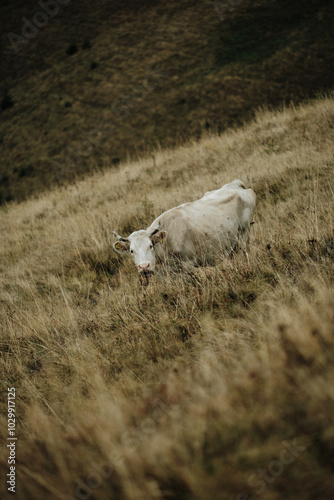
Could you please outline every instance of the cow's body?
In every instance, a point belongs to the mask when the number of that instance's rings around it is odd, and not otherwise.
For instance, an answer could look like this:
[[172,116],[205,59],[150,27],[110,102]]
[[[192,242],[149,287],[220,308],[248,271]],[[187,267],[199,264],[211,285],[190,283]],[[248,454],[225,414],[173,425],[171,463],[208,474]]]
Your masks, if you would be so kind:
[[180,205],[161,214],[147,229],[134,232],[127,238],[122,238],[117,235],[118,241],[113,245],[118,252],[130,251],[133,255],[136,265],[141,273],[154,272],[156,262],[171,264],[180,263],[185,264],[188,268],[196,265],[213,264],[221,257],[227,255],[240,244],[245,245],[249,238],[249,231],[256,203],[256,195],[252,189],[246,189],[243,183],[239,180],[235,180],[214,191],[207,192],[201,199]]

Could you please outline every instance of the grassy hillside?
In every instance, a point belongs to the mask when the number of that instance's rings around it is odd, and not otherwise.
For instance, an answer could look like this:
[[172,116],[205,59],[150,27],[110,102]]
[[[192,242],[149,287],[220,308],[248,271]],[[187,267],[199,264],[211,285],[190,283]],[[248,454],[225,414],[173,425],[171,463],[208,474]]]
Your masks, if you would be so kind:
[[[251,123],[237,131],[203,137],[200,141],[104,172],[20,204],[11,203],[0,210],[0,272],[1,378],[4,394],[9,386],[16,388],[17,448],[17,500],[75,499],[149,499],[243,500],[254,498],[277,500],[333,498],[334,324],[333,262],[334,252],[333,130],[334,100],[329,98],[279,112],[262,111]],[[123,234],[150,224],[154,216],[175,205],[201,196],[207,190],[217,188],[237,176],[256,191],[258,200],[248,253],[235,255],[214,268],[197,269],[193,278],[182,275],[161,280],[154,276],[148,288],[140,288],[134,264],[112,252],[111,228]],[[1,403],[1,436],[7,438],[7,410],[5,398]],[[8,471],[8,449],[1,447],[0,465],[4,476]],[[9,498],[4,481],[0,481],[1,498]]]
[[[80,178],[84,173],[118,168],[119,163],[161,146],[169,147],[192,138],[198,138],[209,129],[221,131],[250,119],[262,105],[278,107],[293,100],[295,104],[316,94],[333,88],[334,77],[332,56],[334,48],[333,36],[334,0],[269,0],[219,1],[205,0],[198,2],[188,0],[164,2],[131,0],[125,3],[115,0],[68,2],[26,43],[17,42],[15,52],[6,34],[13,33],[22,37],[23,16],[30,22],[41,9],[35,0],[16,1],[4,0],[0,4],[1,34],[1,77],[0,142],[1,146],[0,177],[0,201],[21,200],[54,184]],[[227,4],[235,8],[225,9]]]

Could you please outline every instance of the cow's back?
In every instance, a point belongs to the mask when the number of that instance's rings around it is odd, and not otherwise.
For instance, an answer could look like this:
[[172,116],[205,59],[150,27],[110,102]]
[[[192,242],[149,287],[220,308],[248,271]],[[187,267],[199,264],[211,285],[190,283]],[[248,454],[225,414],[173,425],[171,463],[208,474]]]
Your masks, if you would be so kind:
[[256,197],[252,189],[246,189],[242,181],[234,181],[217,190],[208,192],[200,199],[180,205],[165,212],[154,221],[151,228],[159,225],[161,230],[167,231],[168,235],[163,248],[157,248],[157,256],[162,257],[164,253],[177,256],[183,260],[188,260],[198,264],[205,261],[212,262],[217,255],[229,253],[236,246],[240,234],[248,232],[255,207]]

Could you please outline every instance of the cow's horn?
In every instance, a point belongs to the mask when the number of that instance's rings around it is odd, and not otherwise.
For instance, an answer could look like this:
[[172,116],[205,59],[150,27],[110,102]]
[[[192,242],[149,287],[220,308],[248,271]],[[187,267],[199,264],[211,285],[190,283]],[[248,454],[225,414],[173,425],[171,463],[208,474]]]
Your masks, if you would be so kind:
[[160,227],[160,222],[158,226],[158,227],[154,229],[152,233],[150,234],[150,238],[151,237],[157,233],[158,231],[159,233]]
[[117,239],[120,240],[121,239],[121,235],[120,237],[115,231],[112,231],[112,232]]
[[111,232],[114,234],[118,241],[128,241],[128,239],[126,238],[124,238],[119,235],[114,231]]

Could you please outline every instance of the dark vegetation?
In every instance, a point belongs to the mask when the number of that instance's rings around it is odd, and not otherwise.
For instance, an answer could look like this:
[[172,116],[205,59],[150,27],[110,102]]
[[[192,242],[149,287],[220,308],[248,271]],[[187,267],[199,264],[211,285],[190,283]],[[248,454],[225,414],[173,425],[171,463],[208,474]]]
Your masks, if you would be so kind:
[[[58,13],[26,43],[21,43],[16,54],[6,37],[9,32],[22,36],[22,17],[32,20],[34,15],[40,8],[34,0],[12,2],[5,0],[0,4],[0,17],[3,24],[0,43],[1,57],[0,77],[6,89],[1,102],[0,142],[2,147],[0,177],[5,176],[6,182],[1,182],[0,193],[1,203],[14,199],[21,200],[58,182],[72,181],[86,173],[115,167],[114,157],[122,161],[160,146],[169,147],[212,130],[220,132],[230,126],[237,126],[250,119],[259,106],[279,107],[292,101],[296,103],[333,89],[334,75],[333,55],[334,41],[332,34],[334,6],[333,0],[262,0],[254,1],[246,0],[219,18],[213,1],[152,2],[131,0],[125,4],[117,0],[96,2],[89,0],[60,6]],[[99,142],[83,145],[87,133],[98,130],[102,120],[108,120],[114,127],[104,134]],[[152,83],[147,68],[158,68],[165,75]],[[29,163],[34,168],[34,175],[21,174]],[[143,91],[143,82],[149,82],[151,90]],[[58,167],[50,167],[56,160]]]
[[9,89],[5,89],[3,93],[3,96],[1,102],[1,110],[3,111],[14,106],[15,103],[14,102],[8,90]]

